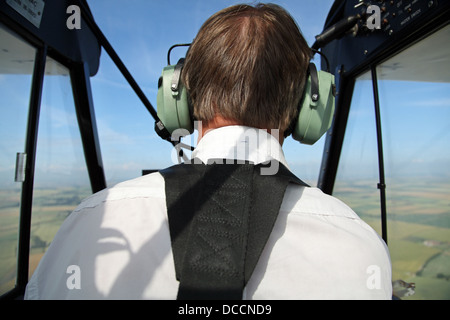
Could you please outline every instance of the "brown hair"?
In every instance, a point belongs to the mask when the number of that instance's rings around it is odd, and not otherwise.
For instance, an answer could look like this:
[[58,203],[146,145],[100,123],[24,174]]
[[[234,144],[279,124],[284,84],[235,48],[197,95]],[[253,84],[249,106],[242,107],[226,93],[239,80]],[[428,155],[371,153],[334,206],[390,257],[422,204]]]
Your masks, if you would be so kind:
[[254,7],[247,5],[237,5],[221,10],[209,18],[202,26],[188,52],[183,70],[182,80],[188,90],[196,119],[207,122],[211,121],[217,113],[227,119],[233,120],[243,125],[260,128],[286,130],[297,113],[297,107],[301,99],[311,52],[297,25],[288,12],[278,5],[270,4],[258,4]]

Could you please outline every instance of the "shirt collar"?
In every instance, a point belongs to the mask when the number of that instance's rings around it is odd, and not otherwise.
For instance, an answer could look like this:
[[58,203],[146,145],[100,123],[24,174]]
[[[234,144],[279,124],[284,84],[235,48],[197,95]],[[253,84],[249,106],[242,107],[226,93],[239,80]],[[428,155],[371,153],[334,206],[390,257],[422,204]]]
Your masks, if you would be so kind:
[[265,130],[244,126],[226,126],[210,131],[202,137],[192,154],[192,158],[199,158],[204,164],[210,159],[227,159],[246,160],[258,164],[273,160],[278,161],[288,168],[288,166],[281,146],[277,139]]

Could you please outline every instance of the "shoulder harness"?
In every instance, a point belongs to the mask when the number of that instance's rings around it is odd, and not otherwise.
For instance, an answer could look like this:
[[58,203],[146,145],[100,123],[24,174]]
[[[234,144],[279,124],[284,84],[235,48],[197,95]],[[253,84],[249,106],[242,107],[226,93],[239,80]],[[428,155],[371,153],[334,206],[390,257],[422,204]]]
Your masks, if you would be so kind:
[[[290,182],[303,186],[308,186],[289,171],[284,165],[279,162],[255,165],[248,162],[221,159],[209,161],[206,165],[195,159],[191,163],[176,165],[160,171],[165,180],[166,200],[171,241],[177,279],[180,283],[177,300],[194,300],[222,299],[235,300],[242,299],[243,290],[255,267],[269,237],[279,212],[286,188]],[[273,175],[261,175],[261,168],[278,165],[278,172]]]

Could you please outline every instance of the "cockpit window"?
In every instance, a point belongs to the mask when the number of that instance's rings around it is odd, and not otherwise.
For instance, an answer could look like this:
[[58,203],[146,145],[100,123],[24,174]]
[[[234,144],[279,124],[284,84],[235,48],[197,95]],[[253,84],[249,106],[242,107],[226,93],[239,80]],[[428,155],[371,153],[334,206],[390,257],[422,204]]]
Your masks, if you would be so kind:
[[18,229],[21,200],[21,183],[25,177],[23,167],[25,158],[24,149],[27,124],[30,91],[36,50],[13,33],[0,23],[0,151],[0,295],[13,288],[15,284],[17,265],[17,253]]
[[[376,68],[379,96],[386,185],[386,202],[388,243],[393,266],[393,281],[401,280],[411,285],[409,289],[396,282],[403,294],[402,299],[447,299],[450,295],[450,257],[450,133],[448,129],[450,118],[450,47],[445,39],[450,38],[450,27],[446,27],[380,64]],[[380,211],[378,181],[377,143],[373,101],[372,80],[369,73],[357,78],[334,194],[345,201],[380,233]],[[415,294],[410,296],[412,288],[414,282]]]

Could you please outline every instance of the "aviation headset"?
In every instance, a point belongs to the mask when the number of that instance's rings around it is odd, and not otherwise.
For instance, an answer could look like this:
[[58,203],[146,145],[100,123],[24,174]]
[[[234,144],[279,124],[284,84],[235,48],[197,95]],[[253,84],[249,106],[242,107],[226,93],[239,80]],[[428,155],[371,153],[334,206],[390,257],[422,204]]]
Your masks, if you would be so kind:
[[[335,105],[335,84],[333,75],[324,71],[317,71],[315,64],[309,63],[308,78],[305,84],[303,95],[300,101],[297,119],[293,119],[290,128],[285,132],[285,137],[291,134],[294,139],[302,143],[311,145],[318,141],[321,137],[330,127],[332,123]],[[170,51],[177,46],[188,46],[188,44],[183,45],[176,45],[171,47],[168,54],[168,66],[164,68],[158,82],[157,105],[157,114],[160,120],[155,126],[155,129],[158,133],[165,129],[171,134],[177,129],[185,129],[191,134],[194,129],[194,124],[193,109],[186,89],[180,80],[183,66],[184,66],[184,58],[180,59],[176,65],[170,65]]]

